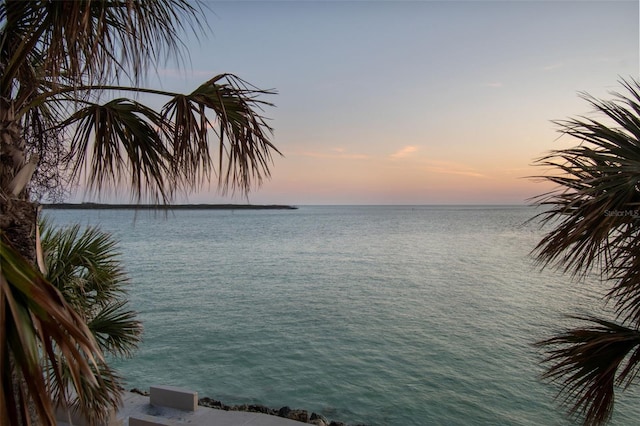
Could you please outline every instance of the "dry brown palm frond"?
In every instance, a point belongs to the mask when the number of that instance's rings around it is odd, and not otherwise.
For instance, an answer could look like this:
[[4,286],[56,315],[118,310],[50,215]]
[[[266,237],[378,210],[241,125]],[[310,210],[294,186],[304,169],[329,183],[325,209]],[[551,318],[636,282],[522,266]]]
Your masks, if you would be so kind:
[[[13,248],[0,237],[0,299],[3,324],[0,342],[0,371],[2,424],[19,424],[19,418],[25,419],[29,417],[27,410],[28,400],[32,401],[40,419],[53,425],[52,403],[49,391],[50,386],[43,373],[42,363],[49,367],[55,380],[60,381],[62,376],[60,357],[70,366],[68,373],[72,383],[78,386],[83,383],[92,388],[101,388],[103,379],[91,373],[103,360],[100,350],[83,320],[65,301],[61,294],[41,276],[35,267],[21,257]],[[19,387],[28,391],[15,397],[13,393],[16,378],[23,386]],[[67,389],[59,394],[63,401],[69,400]],[[98,417],[106,413],[98,412],[94,414]]]
[[541,177],[559,185],[557,191],[535,198],[536,202],[548,209],[538,216],[544,224],[553,222],[554,226],[538,244],[533,253],[543,265],[556,265],[575,275],[583,275],[597,267],[605,279],[615,277],[618,282],[624,281],[624,290],[609,293],[620,306],[626,305],[623,295],[634,282],[640,292],[640,269],[635,269],[632,265],[640,265],[629,261],[640,253],[640,117],[635,115],[640,109],[640,95],[629,82],[625,84],[633,96],[627,97],[618,94],[615,101],[600,101],[584,96],[596,110],[610,119],[609,123],[585,118],[559,122],[561,131],[581,141],[580,145],[567,149],[555,151],[539,160],[540,165],[554,169],[558,174]]
[[[272,153],[281,154],[270,140],[273,130],[268,124],[266,118],[260,114],[262,107],[273,105],[258,98],[262,95],[274,94],[274,91],[257,89],[236,76],[229,74],[221,74],[203,84],[190,94],[176,96],[164,106],[162,115],[170,122],[174,132],[171,145],[174,156],[174,168],[187,172],[184,177],[186,182],[193,182],[208,175],[201,174],[211,166],[209,135],[209,127],[217,133],[219,184],[223,191],[239,189],[246,193],[253,183],[260,184],[262,180],[270,175],[269,169],[272,159]],[[214,120],[209,117],[213,112]]]
[[75,112],[62,126],[75,126],[75,132],[69,150],[69,162],[72,167],[74,179],[78,179],[85,168],[88,168],[87,180],[91,189],[100,189],[112,184],[117,185],[126,179],[130,179],[129,185],[137,198],[142,198],[145,194],[154,200],[171,200],[175,189],[172,180],[171,166],[172,156],[166,145],[162,133],[166,126],[158,113],[135,101],[119,98],[102,105],[89,104]]
[[[138,101],[122,98],[115,99],[102,105],[85,101],[84,105],[58,126],[62,129],[68,128],[74,131],[68,155],[68,163],[76,180],[85,174],[90,188],[95,190],[124,183],[131,188],[136,199],[149,198],[154,202],[171,202],[177,191],[191,192],[209,179],[212,171],[218,175],[218,184],[223,193],[230,189],[247,193],[253,185],[257,186],[269,176],[273,153],[281,154],[271,141],[272,129],[260,112],[262,107],[273,105],[258,98],[275,92],[256,89],[234,75],[224,74],[215,77],[187,95],[155,90],[109,86],[104,89],[147,93],[171,97],[159,114]],[[212,159],[213,144],[217,144],[218,157],[217,170]],[[59,92],[64,97],[69,95],[70,89]]]
[[8,87],[10,81],[24,73],[24,68],[35,59],[43,58],[42,74],[55,79],[64,78],[77,84],[88,82],[102,84],[125,75],[135,83],[162,57],[181,56],[184,49],[180,38],[182,31],[191,30],[197,34],[203,27],[200,3],[183,0],[156,0],[111,2],[100,0],[48,1],[5,0],[0,18],[4,13],[7,28],[4,39],[0,41],[0,49],[4,49],[10,57],[0,81],[0,87]]
[[[262,113],[262,107],[271,105],[258,97],[274,92],[259,90],[233,75],[223,74],[211,79],[190,94],[184,95],[140,88],[137,83],[164,57],[180,57],[184,51],[179,36],[184,30],[198,32],[203,26],[204,18],[197,0],[104,1],[100,0],[0,0],[0,98],[3,114],[1,150],[5,159],[10,156],[19,159],[0,166],[0,199],[10,201],[13,197],[25,201],[29,194],[26,190],[15,196],[8,187],[24,160],[38,153],[40,161],[33,177],[48,191],[55,194],[61,185],[75,184],[84,179],[93,190],[99,191],[111,185],[128,188],[138,201],[144,196],[158,202],[170,203],[178,190],[190,191],[214,174],[218,176],[220,188],[246,191],[270,175],[271,155],[278,152],[271,142],[271,129]],[[47,377],[63,388],[61,370],[53,355],[59,351],[71,360],[100,355],[92,341],[86,339],[86,328],[75,314],[65,313],[68,306],[25,262],[18,262],[9,248],[3,248],[0,295],[2,327],[0,331],[2,388],[1,411],[15,421],[28,399],[34,399],[43,418],[51,418],[48,390],[35,375],[36,354],[43,355],[53,368]],[[101,359],[88,366],[80,364],[69,370],[69,377],[79,387],[94,386],[91,371],[109,373]],[[171,99],[160,113],[137,101],[113,97],[125,91],[167,96]],[[115,305],[105,305],[97,327],[107,330],[109,323],[131,323]],[[11,386],[12,356],[18,371],[29,385],[14,395]],[[123,340],[108,341],[112,349],[122,352]],[[60,170],[71,166],[71,182]],[[26,231],[19,238],[28,247],[29,238]],[[98,376],[94,380],[105,383],[113,381]],[[90,400],[80,406],[92,407]],[[216,151],[220,154],[217,162],[213,158]]]
[[590,326],[575,328],[536,344],[548,349],[548,355],[544,362],[552,364],[543,377],[562,383],[560,395],[571,407],[571,413],[580,415],[586,425],[602,425],[610,419],[613,410],[615,395],[615,385],[626,387],[631,384],[638,373],[640,365],[640,331],[616,323],[593,317],[573,317],[576,319],[589,322]]
[[602,281],[611,286],[606,298],[612,302],[622,325],[593,317],[578,318],[590,322],[592,326],[572,329],[538,344],[548,349],[546,361],[551,364],[544,377],[560,383],[564,401],[570,404],[572,413],[580,415],[586,424],[603,424],[610,418],[614,404],[614,390],[617,385],[628,386],[637,373],[640,359],[640,201],[640,84],[637,80],[621,81],[628,94],[614,93],[611,102],[582,95],[603,119],[583,117],[557,122],[562,133],[577,139],[581,143],[574,147],[555,151],[539,160],[540,165],[554,170],[556,174],[541,177],[558,185],[558,189],[536,198],[535,202],[547,209],[536,217],[552,227],[532,252],[543,266],[554,265],[575,276],[584,277],[594,271],[600,274]]

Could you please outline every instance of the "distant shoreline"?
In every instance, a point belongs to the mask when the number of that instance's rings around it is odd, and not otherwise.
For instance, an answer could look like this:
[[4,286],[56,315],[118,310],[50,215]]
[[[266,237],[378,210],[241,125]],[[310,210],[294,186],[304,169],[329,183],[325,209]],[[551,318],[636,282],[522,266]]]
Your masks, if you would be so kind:
[[173,205],[143,204],[112,204],[90,203],[57,203],[55,204],[42,204],[43,209],[61,209],[84,210],[113,210],[117,209],[134,210],[293,210],[298,209],[298,207],[286,205],[264,205],[242,204],[177,204]]

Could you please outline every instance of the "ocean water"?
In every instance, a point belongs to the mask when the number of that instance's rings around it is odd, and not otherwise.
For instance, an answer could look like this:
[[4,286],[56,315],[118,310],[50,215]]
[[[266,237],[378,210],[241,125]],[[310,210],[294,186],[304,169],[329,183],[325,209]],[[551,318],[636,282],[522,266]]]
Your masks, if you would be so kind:
[[[536,223],[525,223],[538,212],[531,207],[473,206],[302,206],[298,210],[214,211],[176,211],[167,215],[121,210],[45,211],[58,224],[97,224],[117,237],[125,266],[131,277],[130,301],[144,323],[144,340],[134,358],[114,362],[130,388],[162,384],[189,388],[229,404],[250,403],[306,409],[338,421],[376,425],[560,425],[572,424],[554,398],[557,388],[539,380],[541,354],[531,345],[567,324],[564,313],[599,313],[604,286],[596,280],[576,282],[552,270],[540,271],[528,254],[544,233]],[[614,424],[629,425],[639,423],[638,391],[633,387],[617,396]]]

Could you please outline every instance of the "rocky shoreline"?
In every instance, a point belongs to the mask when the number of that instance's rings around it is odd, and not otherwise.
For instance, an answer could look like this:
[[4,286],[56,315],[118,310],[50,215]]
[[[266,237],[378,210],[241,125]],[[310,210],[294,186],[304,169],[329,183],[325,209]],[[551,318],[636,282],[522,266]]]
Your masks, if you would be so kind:
[[[289,419],[304,423],[311,424],[318,426],[367,426],[362,424],[352,425],[337,421],[329,420],[323,416],[313,412],[310,415],[307,410],[297,409],[292,409],[287,406],[276,409],[257,404],[228,405],[211,398],[203,397],[198,400],[198,405],[205,407],[229,411],[236,411],[262,413]],[[149,396],[149,392],[134,388],[130,392],[145,396]]]

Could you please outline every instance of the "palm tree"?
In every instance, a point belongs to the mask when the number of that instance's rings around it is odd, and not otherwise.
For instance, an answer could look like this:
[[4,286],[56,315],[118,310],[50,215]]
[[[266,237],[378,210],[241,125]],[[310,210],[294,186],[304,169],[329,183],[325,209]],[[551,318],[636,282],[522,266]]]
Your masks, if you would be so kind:
[[[134,312],[127,309],[126,289],[129,279],[122,266],[116,247],[116,242],[111,235],[95,227],[86,228],[81,232],[79,225],[56,229],[47,220],[42,220],[40,226],[42,230],[42,246],[44,254],[45,278],[58,289],[65,299],[83,318],[102,352],[118,357],[132,355],[140,340],[142,327]],[[122,382],[120,378],[106,362],[100,362],[95,373],[101,375],[108,392],[103,389],[89,389],[76,395],[70,406],[72,410],[86,413],[103,412],[108,411],[115,402],[111,399],[119,393]],[[61,399],[61,390],[70,387],[69,365],[63,365],[62,383],[53,390],[53,397],[57,400]]]
[[[61,391],[61,402],[68,402],[67,390],[61,386],[63,373],[59,357],[65,358],[73,388],[84,391],[103,386],[104,377],[94,373],[103,362],[102,352],[81,317],[55,288],[44,279],[36,264],[43,268],[42,255],[38,255],[37,196],[56,194],[81,180],[89,189],[97,191],[109,187],[129,189],[135,201],[146,198],[158,203],[170,203],[178,192],[190,192],[216,175],[220,190],[245,192],[268,176],[273,153],[279,153],[270,140],[272,131],[262,114],[262,108],[270,105],[259,97],[274,92],[259,90],[230,73],[214,76],[187,95],[138,87],[148,69],[157,65],[157,57],[181,57],[184,46],[179,37],[184,29],[201,35],[204,27],[201,5],[184,0],[113,1],[83,0],[0,0],[0,424],[28,423],[35,413],[42,423],[53,424],[52,405],[48,392],[56,383]],[[158,112],[142,104],[135,95],[167,97],[165,105]],[[52,370],[55,383],[45,380],[41,369]]]
[[606,297],[614,308],[613,319],[589,315],[574,317],[584,325],[568,330],[537,344],[546,349],[549,367],[544,376],[561,384],[561,394],[570,406],[570,413],[582,418],[585,424],[604,424],[610,419],[614,406],[614,392],[617,385],[625,388],[631,384],[638,373],[640,365],[640,82],[632,79],[620,81],[627,94],[612,93],[613,100],[598,100],[586,94],[581,95],[595,110],[599,118],[582,117],[558,122],[561,132],[579,140],[580,144],[572,148],[555,151],[539,160],[540,164],[559,173],[542,177],[558,185],[558,189],[539,197],[537,202],[547,208],[541,221],[554,227],[538,244],[533,253],[543,265],[554,265],[577,277],[598,274],[610,287]]

